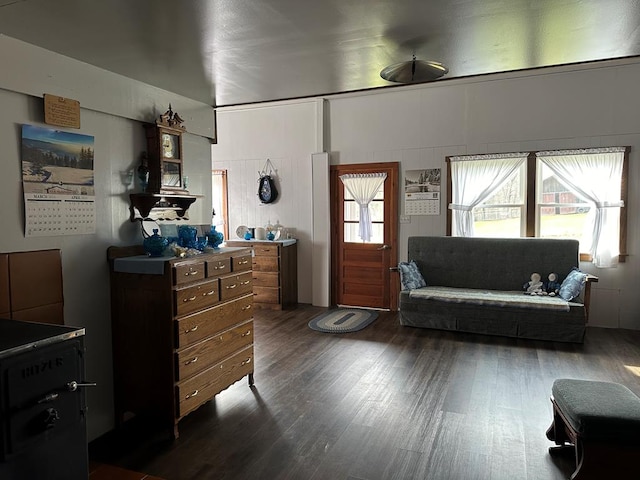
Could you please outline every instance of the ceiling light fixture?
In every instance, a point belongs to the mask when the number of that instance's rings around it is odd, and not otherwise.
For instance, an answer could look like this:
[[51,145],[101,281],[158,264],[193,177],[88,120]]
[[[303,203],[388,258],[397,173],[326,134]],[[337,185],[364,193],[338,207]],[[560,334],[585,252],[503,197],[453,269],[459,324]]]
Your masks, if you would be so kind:
[[391,65],[386,67],[380,72],[380,76],[387,81],[399,83],[415,83],[432,81],[437,79],[448,73],[449,69],[440,62],[417,60],[414,54],[412,61],[407,61]]

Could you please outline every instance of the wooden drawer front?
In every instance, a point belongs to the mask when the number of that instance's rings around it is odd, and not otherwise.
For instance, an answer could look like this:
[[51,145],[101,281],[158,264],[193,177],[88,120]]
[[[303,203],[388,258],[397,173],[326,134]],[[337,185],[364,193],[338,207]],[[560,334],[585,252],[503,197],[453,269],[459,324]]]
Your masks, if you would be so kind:
[[253,372],[253,345],[190,378],[181,383],[177,384],[176,390],[178,409],[178,417],[182,417],[226,388],[243,377]]
[[196,262],[183,265],[176,265],[173,270],[174,276],[174,285],[179,285],[203,279],[205,278],[205,265],[204,260],[200,262]]
[[184,317],[175,322],[177,327],[176,344],[178,349],[183,348],[221,331],[225,330],[238,323],[248,320],[252,318],[252,311],[253,295],[249,294],[229,302],[223,303],[194,314]]
[[231,272],[231,258],[223,258],[225,259],[208,260],[206,263],[206,273],[207,277],[216,277],[221,275],[226,274]]
[[213,364],[219,362],[228,356],[252,344],[253,342],[253,323],[251,320],[246,323],[217,334],[204,340],[177,353],[177,365],[176,369],[178,381],[185,379],[195,374]]
[[249,271],[240,274],[223,277],[220,278],[220,296],[222,300],[226,300],[248,293],[252,291],[252,273]]
[[259,244],[254,244],[254,252],[255,256],[270,256],[275,257],[279,256],[279,245]]
[[254,294],[254,302],[265,303],[269,303],[276,304],[280,303],[280,288],[265,287],[261,287],[255,286],[253,290]]
[[181,316],[215,305],[220,299],[220,295],[218,283],[218,279],[213,280],[189,287],[174,291],[175,297],[176,316]]
[[280,286],[280,275],[276,272],[266,272],[254,271],[252,274],[253,283],[254,287],[276,287],[276,288]]
[[255,256],[253,259],[253,270],[256,271],[273,272],[277,272],[280,270],[279,265],[279,257],[263,257]]
[[244,256],[232,257],[232,272],[240,272],[250,270],[252,266],[252,259],[251,255],[242,255]]

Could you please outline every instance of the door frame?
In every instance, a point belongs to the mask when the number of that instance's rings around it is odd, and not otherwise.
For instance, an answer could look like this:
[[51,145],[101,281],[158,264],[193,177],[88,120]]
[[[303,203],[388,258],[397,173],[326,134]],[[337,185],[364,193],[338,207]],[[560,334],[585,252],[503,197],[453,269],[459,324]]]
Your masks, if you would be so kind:
[[342,206],[337,190],[340,186],[339,176],[348,173],[360,173],[387,172],[385,183],[390,181],[392,195],[385,195],[385,209],[389,207],[389,224],[384,227],[389,229],[389,307],[389,311],[397,311],[398,307],[399,285],[399,274],[397,270],[398,257],[399,253],[398,244],[399,234],[398,230],[399,206],[399,178],[400,162],[381,162],[377,163],[347,164],[330,165],[330,208],[331,214],[330,218],[331,238],[331,294],[330,303],[334,308],[337,304],[337,293],[340,280],[339,276],[338,259],[339,252],[338,247],[339,230],[342,226],[337,224]]

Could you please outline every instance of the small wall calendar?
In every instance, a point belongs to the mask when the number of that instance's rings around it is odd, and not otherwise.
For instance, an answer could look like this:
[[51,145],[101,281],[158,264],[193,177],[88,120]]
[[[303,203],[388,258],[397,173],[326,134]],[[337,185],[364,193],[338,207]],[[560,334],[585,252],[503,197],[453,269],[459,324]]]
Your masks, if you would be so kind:
[[440,207],[441,169],[425,169],[423,170],[410,170],[405,172],[405,215],[440,215]]
[[94,137],[85,135],[28,125],[22,125],[22,169],[25,215],[25,237],[88,234],[94,234],[96,229],[95,208],[94,173],[93,165],[94,155]]

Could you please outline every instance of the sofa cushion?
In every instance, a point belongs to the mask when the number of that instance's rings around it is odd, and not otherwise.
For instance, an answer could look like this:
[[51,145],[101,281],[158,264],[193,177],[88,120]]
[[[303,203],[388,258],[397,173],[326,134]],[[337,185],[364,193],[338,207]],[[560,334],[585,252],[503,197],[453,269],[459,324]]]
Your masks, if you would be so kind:
[[559,296],[566,301],[570,301],[579,296],[586,282],[586,274],[575,267],[569,273],[562,283],[559,290]]
[[398,266],[400,274],[400,277],[403,290],[412,290],[426,286],[426,283],[415,262],[412,260],[409,262],[400,262]]
[[500,291],[447,287],[429,286],[411,290],[408,295],[412,298],[421,298],[453,303],[462,303],[478,305],[485,305],[497,307],[509,307],[544,310],[554,310],[566,312],[570,311],[570,306],[568,302],[558,297],[550,296],[525,295],[521,292],[513,291]]

